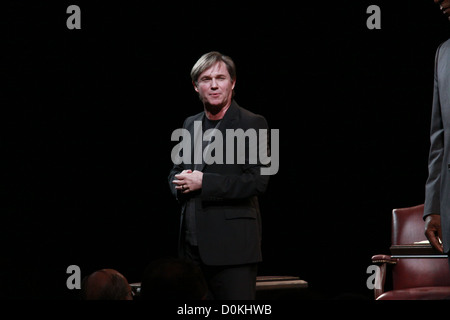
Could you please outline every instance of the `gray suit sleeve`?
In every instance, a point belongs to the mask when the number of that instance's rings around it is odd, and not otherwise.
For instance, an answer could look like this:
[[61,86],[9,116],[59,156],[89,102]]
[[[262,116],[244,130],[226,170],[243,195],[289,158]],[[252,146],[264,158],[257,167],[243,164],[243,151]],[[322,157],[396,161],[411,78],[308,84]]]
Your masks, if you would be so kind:
[[439,53],[441,46],[437,50],[435,59],[434,82],[433,98],[431,119],[430,136],[430,148],[428,162],[428,178],[426,182],[425,188],[424,219],[427,215],[434,214],[440,214],[441,173],[444,150],[444,130],[442,121],[441,106],[439,97],[438,68]]

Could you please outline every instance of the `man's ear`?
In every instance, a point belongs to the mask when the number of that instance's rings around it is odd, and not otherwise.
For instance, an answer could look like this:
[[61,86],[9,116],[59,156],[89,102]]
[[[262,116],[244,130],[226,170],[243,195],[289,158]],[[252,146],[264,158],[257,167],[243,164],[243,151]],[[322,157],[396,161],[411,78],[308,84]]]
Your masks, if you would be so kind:
[[194,90],[197,92],[199,92],[198,88],[196,84],[196,82],[192,81],[193,87],[194,85]]
[[236,77],[232,82],[232,91],[234,89],[236,82]]

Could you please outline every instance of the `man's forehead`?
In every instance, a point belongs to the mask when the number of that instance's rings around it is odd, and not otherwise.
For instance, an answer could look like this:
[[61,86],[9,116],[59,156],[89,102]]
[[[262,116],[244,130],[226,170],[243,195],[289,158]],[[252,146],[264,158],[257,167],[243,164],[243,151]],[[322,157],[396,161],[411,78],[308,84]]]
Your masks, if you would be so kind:
[[217,62],[205,70],[200,74],[200,76],[205,75],[212,75],[223,74],[228,75],[228,71],[224,62],[223,61],[219,61]]

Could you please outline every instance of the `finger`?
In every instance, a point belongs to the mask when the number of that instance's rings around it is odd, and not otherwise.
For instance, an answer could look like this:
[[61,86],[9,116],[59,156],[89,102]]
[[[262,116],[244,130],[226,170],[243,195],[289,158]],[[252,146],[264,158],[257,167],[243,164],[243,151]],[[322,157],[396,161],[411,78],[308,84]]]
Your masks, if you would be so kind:
[[185,174],[181,173],[176,175],[175,174],[175,178],[181,180],[185,179]]
[[439,243],[438,239],[434,233],[432,232],[427,232],[426,235],[432,247],[439,251],[439,252],[443,253],[443,249],[441,244]]
[[442,254],[444,250],[443,248],[443,245],[441,239],[442,241],[442,233],[440,228],[438,231],[437,239],[436,239],[438,243],[439,249],[438,249]]
[[434,243],[433,247],[436,249],[441,253],[443,253],[443,247],[442,245],[436,237],[435,245]]
[[184,185],[185,187],[185,182],[179,180],[175,180],[171,182],[174,184],[175,184],[175,189],[178,190],[182,190],[186,188],[186,187],[183,188]]

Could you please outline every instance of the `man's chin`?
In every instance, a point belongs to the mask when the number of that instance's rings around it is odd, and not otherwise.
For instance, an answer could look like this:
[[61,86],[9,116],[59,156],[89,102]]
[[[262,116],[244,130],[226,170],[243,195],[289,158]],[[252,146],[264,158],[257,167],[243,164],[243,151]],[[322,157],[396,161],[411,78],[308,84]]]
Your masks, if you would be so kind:
[[209,111],[214,114],[218,112],[227,105],[227,101],[219,100],[206,100],[205,102],[204,100],[204,105],[208,111]]

